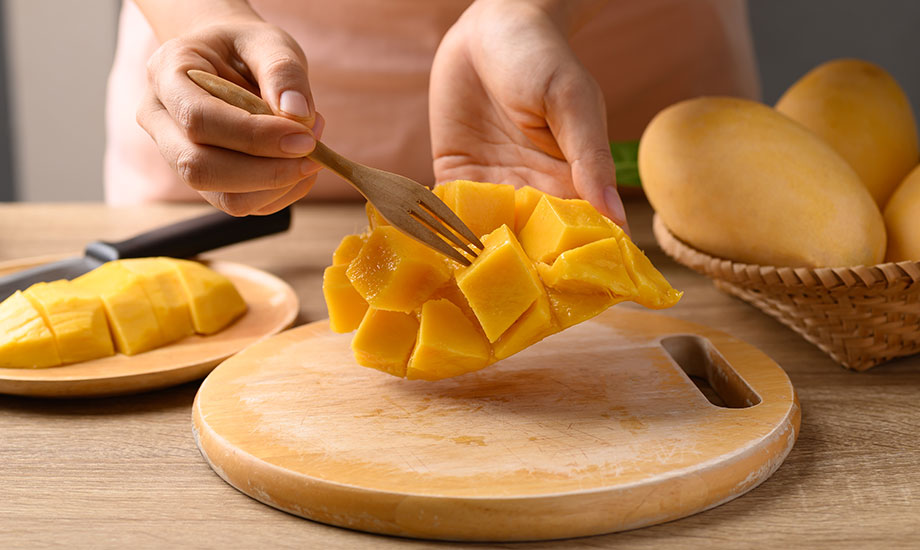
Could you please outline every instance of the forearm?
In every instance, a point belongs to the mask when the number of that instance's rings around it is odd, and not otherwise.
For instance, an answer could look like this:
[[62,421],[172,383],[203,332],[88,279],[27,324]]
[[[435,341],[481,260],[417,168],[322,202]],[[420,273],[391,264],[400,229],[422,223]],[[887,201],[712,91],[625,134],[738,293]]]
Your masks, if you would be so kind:
[[217,23],[261,20],[246,0],[134,0],[152,28],[160,42],[164,42],[202,27]]

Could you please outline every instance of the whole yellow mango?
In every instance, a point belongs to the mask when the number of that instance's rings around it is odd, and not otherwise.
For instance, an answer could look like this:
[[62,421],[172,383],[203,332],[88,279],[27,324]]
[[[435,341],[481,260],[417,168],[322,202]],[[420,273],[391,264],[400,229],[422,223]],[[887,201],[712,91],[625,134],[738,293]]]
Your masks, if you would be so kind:
[[858,59],[838,59],[820,65],[809,72],[789,88],[776,104],[776,109],[805,126],[826,141],[853,167],[880,207],[884,207],[894,189],[917,163],[919,158],[917,125],[908,98],[893,77],[879,66]]
[[726,97],[705,97],[683,101],[661,111],[650,123],[641,138],[638,158],[640,174],[649,200],[668,228],[679,238],[712,255],[747,263],[788,266],[842,266],[880,263],[884,256],[886,237],[881,213],[852,168],[820,138],[797,123],[758,102]]
[[908,174],[892,195],[884,211],[884,218],[888,235],[888,248],[886,256],[886,261],[915,261],[920,260],[920,164]]

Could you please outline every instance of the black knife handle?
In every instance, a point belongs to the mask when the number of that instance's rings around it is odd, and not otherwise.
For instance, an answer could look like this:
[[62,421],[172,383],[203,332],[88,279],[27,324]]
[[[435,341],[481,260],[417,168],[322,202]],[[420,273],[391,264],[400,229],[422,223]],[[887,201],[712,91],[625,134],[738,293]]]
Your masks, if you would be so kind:
[[252,239],[285,231],[290,227],[292,210],[288,207],[271,215],[261,216],[234,217],[219,211],[160,227],[119,242],[94,241],[86,246],[86,254],[102,261],[110,261],[119,259],[158,256],[185,258],[218,248]]

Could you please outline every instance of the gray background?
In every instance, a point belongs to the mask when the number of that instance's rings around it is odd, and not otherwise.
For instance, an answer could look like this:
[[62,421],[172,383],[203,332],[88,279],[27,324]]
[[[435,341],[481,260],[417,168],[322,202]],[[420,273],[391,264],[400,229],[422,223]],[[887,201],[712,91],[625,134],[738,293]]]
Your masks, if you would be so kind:
[[[83,0],[71,3],[58,0],[0,0],[0,135],[0,200],[100,200],[101,195],[103,129],[102,120],[102,88],[114,48],[114,28],[119,4],[118,0]],[[756,52],[759,60],[764,102],[773,105],[784,90],[807,71],[825,60],[842,57],[857,57],[877,63],[890,72],[910,95],[915,113],[920,111],[920,0],[748,0]],[[70,124],[47,127],[41,118],[50,105],[71,116]],[[77,82],[65,95],[48,95],[49,75],[63,75],[64,81]],[[47,152],[34,150],[49,135],[58,139],[51,149],[71,157],[47,156]],[[17,74],[27,77],[23,85],[10,87],[10,76]],[[61,63],[77,50],[79,63]],[[99,182],[96,186],[73,186],[72,182]],[[19,117],[18,127],[11,118],[11,109]]]
[[749,0],[749,11],[762,82],[763,100],[769,104],[774,104],[784,90],[809,70],[824,61],[844,57],[856,57],[878,64],[891,73],[910,97],[915,114],[920,113],[920,0],[757,0]]

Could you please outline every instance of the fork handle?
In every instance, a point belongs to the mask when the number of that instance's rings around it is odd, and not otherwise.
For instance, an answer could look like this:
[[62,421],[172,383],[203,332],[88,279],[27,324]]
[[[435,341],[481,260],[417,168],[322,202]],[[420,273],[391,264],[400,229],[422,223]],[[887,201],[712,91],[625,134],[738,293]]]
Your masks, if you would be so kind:
[[[218,76],[202,71],[193,69],[188,71],[188,75],[195,83],[213,96],[252,114],[274,115],[269,105],[261,98],[239,86]],[[317,139],[315,148],[307,157],[319,163],[333,171],[351,184],[367,199],[367,194],[360,183],[356,182],[356,173],[368,168],[348,159],[337,153]]]

